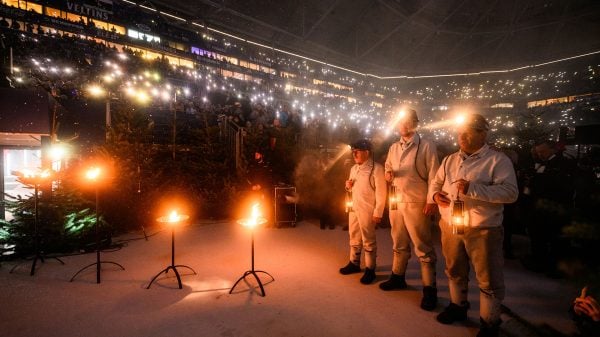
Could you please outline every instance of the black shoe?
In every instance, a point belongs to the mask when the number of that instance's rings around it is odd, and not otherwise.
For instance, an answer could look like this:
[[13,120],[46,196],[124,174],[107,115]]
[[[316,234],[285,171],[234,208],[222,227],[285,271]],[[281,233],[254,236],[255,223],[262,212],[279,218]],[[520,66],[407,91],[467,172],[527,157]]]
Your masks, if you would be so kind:
[[329,227],[330,230],[334,230],[335,229],[335,225],[334,224],[330,224]]
[[346,225],[347,226],[343,226],[342,229],[344,231],[348,231],[349,229],[350,228]]
[[464,304],[461,306],[451,303],[436,317],[437,321],[443,324],[451,324],[457,321],[462,321],[467,319],[467,313],[468,305]]
[[361,271],[360,266],[357,265],[351,262],[350,261],[347,265],[339,269],[339,272],[343,275],[347,275],[355,273],[359,273]]
[[363,275],[360,280],[361,283],[366,285],[371,283],[375,280],[376,276],[375,271],[374,269],[366,268],[365,267],[365,271]]
[[379,288],[382,290],[387,291],[394,290],[405,289],[408,287],[407,286],[404,275],[399,275],[392,273],[387,281],[385,281],[379,284]]
[[477,337],[498,337],[499,335],[499,326],[500,322],[496,324],[490,324],[486,322],[482,319],[480,317],[481,326],[479,332],[478,331]]
[[437,304],[437,290],[435,287],[429,286],[425,286],[423,289],[423,297],[421,301],[421,305],[420,306],[423,310],[430,311],[434,310]]

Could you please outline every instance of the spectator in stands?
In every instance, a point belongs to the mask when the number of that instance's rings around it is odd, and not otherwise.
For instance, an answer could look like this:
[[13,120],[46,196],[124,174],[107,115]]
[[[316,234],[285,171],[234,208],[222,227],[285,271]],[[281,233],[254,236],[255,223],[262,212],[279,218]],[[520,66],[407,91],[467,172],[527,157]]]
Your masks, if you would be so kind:
[[544,272],[551,276],[558,276],[557,263],[560,256],[560,251],[565,244],[561,238],[561,234],[563,227],[569,224],[573,203],[574,192],[573,185],[573,165],[572,161],[564,157],[557,147],[556,143],[552,141],[543,141],[535,146],[535,151],[541,162],[537,167],[530,183],[530,187],[533,204],[531,215],[528,225],[528,231],[531,242],[531,256],[525,258],[523,262],[528,269],[539,272]]
[[286,109],[284,109],[279,112],[279,117],[278,117],[280,125],[284,128],[288,126],[289,113],[288,112]]
[[411,255],[411,241],[421,265],[421,274],[423,286],[423,297],[421,303],[421,308],[429,311],[434,309],[437,304],[436,274],[435,269],[437,259],[433,245],[431,216],[437,212],[437,207],[431,196],[428,196],[428,186],[434,178],[439,166],[436,146],[432,141],[422,138],[416,131],[419,121],[415,110],[411,109],[401,115],[397,125],[401,137],[399,141],[390,146],[385,164],[385,178],[395,189],[395,201],[389,212],[393,245],[393,255],[392,272],[389,279],[378,286],[385,291],[407,288],[405,277],[408,261]]
[[345,183],[346,192],[351,193],[352,209],[348,214],[350,245],[350,260],[346,266],[340,268],[340,273],[344,275],[361,272],[360,263],[362,250],[365,250],[365,271],[359,282],[363,284],[371,284],[375,279],[376,258],[377,250],[375,225],[381,221],[387,193],[383,166],[375,162],[372,155],[372,146],[369,140],[363,139],[351,144],[352,153],[355,164],[350,171],[349,178]]
[[[515,173],[509,158],[502,153],[490,149],[486,142],[489,125],[483,116],[475,113],[467,117],[464,123],[458,130],[457,138],[460,150],[444,158],[430,187],[429,193],[440,208],[441,217],[442,249],[446,262],[446,274],[449,281],[450,303],[437,317],[438,322],[445,324],[466,320],[469,304],[467,300],[470,263],[473,265],[480,290],[480,316],[481,326],[477,337],[494,337],[499,335],[501,304],[505,294],[502,248],[503,231],[501,226],[503,204],[513,202],[517,199],[518,191]],[[464,208],[456,207],[458,215],[453,213],[459,199],[463,202]]]

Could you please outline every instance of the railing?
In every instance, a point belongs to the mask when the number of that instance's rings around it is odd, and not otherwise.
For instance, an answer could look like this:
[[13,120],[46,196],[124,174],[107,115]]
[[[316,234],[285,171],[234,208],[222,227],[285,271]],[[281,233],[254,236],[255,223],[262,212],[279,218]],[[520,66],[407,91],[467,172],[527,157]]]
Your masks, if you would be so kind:
[[227,146],[227,152],[232,160],[235,170],[239,173],[244,169],[243,152],[245,129],[231,120],[225,115],[221,115],[219,118],[219,134],[221,142]]

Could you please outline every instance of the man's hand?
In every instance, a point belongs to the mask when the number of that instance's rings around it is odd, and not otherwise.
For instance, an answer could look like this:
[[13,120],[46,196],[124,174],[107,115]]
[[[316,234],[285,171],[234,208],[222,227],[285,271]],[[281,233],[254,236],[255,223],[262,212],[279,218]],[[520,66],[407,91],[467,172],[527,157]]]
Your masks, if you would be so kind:
[[380,217],[373,216],[372,221],[374,222],[372,223],[379,224],[381,222],[382,218]]
[[437,211],[437,204],[433,203],[428,203],[424,206],[423,210],[423,214],[430,216],[436,213]]
[[449,207],[451,200],[447,197],[447,193],[443,191],[439,191],[441,192],[435,193],[433,198],[437,205],[443,208]]
[[466,180],[462,179],[459,179],[454,182],[455,183],[459,193],[466,194],[468,190],[470,182]]
[[349,191],[350,190],[352,189],[354,182],[354,180],[346,180],[345,183],[345,189]]
[[392,182],[394,177],[393,172],[389,171],[386,171],[385,174],[385,180],[388,182]]
[[596,322],[600,321],[600,306],[596,300],[592,296],[588,296],[584,298],[579,297],[575,299],[574,310],[576,314],[580,315],[584,315],[589,317]]

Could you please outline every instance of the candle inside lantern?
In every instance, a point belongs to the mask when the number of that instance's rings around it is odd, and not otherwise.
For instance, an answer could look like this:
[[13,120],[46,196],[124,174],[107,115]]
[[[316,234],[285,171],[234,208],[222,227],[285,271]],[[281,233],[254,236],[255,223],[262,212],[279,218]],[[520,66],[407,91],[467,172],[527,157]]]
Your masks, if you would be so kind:
[[346,195],[345,205],[345,209],[346,213],[354,211],[353,210],[353,204],[351,192],[347,192]]
[[453,202],[451,218],[452,224],[453,234],[464,234],[465,227],[464,216],[464,202],[458,199]]
[[397,210],[398,197],[397,196],[397,187],[393,185],[390,186],[389,197],[389,209],[392,210]]

